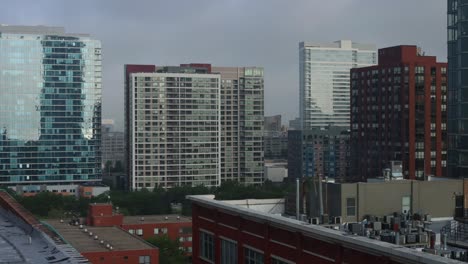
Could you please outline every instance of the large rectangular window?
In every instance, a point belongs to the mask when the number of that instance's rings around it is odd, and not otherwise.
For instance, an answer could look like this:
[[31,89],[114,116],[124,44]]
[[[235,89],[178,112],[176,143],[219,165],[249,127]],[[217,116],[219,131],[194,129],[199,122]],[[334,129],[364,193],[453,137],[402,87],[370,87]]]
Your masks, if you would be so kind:
[[346,210],[347,216],[356,216],[356,199],[354,198],[347,198],[346,201]]
[[262,252],[249,248],[245,247],[247,248],[244,248],[244,263],[247,264],[263,264],[264,262],[264,257]]
[[200,231],[200,257],[201,257],[206,260],[212,262],[214,262],[214,239],[213,234],[210,234],[206,232]]
[[139,256],[139,264],[150,264],[151,262],[151,257],[149,256]]
[[237,264],[237,243],[233,241],[224,239],[221,239],[221,264]]

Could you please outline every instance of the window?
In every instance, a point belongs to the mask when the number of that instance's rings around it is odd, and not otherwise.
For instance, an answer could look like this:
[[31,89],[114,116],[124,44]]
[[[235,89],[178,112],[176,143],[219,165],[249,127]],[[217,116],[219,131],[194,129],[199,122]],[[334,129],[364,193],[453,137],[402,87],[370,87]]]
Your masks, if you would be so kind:
[[151,262],[151,257],[149,256],[139,256],[139,264],[150,264]]
[[202,231],[200,233],[200,255],[202,258],[211,262],[214,262],[214,240],[213,235]]
[[410,196],[406,196],[402,197],[402,213],[409,213],[410,209],[410,206],[411,200]]
[[347,216],[355,216],[356,214],[356,199],[354,198],[348,198],[346,199],[346,203],[347,209],[346,207]]
[[185,238],[183,237],[179,237],[179,242],[184,242],[185,240]]
[[233,241],[224,239],[221,239],[221,264],[236,264],[237,262],[237,243]]
[[137,229],[136,232],[137,235],[142,236],[143,234],[143,230],[141,229]]
[[130,230],[128,231],[130,234],[134,234],[136,232],[132,229],[128,229]]
[[272,254],[271,261],[272,259],[271,263],[274,264],[294,264],[294,262],[284,259],[280,257],[274,256]]
[[154,233],[155,235],[159,234],[159,229],[158,228],[154,228]]
[[248,248],[246,248],[248,247],[244,248],[244,263],[247,264],[263,264],[264,262],[264,257],[262,252]]
[[167,234],[168,230],[167,228],[162,228],[160,229],[163,234]]

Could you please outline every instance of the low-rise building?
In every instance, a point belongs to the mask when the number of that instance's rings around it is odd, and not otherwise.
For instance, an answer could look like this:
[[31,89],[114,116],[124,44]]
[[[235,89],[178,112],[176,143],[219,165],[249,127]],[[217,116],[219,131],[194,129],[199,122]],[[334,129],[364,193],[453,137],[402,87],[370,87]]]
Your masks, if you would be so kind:
[[181,249],[185,251],[188,255],[192,255],[192,223],[191,218],[177,215],[147,215],[143,216],[125,216],[121,225],[122,228],[132,234],[137,235],[145,239],[160,235],[167,235],[170,239],[179,241]]
[[106,227],[116,226],[121,228],[131,234],[146,240],[154,236],[163,235],[167,235],[170,239],[179,241],[181,249],[185,251],[190,256],[192,252],[192,225],[191,218],[177,215],[155,215],[133,216],[125,216],[112,208],[112,204],[106,204],[100,203],[98,204],[91,204],[88,210],[87,223],[89,226]]
[[141,239],[130,234],[124,230],[116,226],[110,227],[89,226],[77,225],[70,225],[67,221],[55,220],[47,220],[47,223],[62,237],[88,259],[93,263],[138,263],[155,264],[159,263],[159,252],[157,248]]
[[407,264],[426,263],[438,264],[447,263],[461,263],[461,262],[422,252],[396,245],[363,237],[350,235],[338,230],[334,230],[319,226],[309,224],[268,212],[255,210],[223,201],[217,201],[205,196],[189,196],[192,203],[193,236],[194,238],[192,263],[196,264],[215,263],[264,263],[285,264],[326,263],[403,263]]
[[[421,216],[430,215],[434,218],[449,219],[454,217],[456,207],[455,198],[463,194],[463,187],[462,180],[448,179],[436,180],[422,181],[410,180],[380,181],[352,183],[322,183],[322,193],[323,197],[322,202],[323,214],[328,215],[332,219],[339,216],[343,222],[355,222],[362,221],[364,217],[369,215],[381,217],[394,214],[393,213],[412,215],[417,214]],[[304,183],[301,199],[304,197],[306,201],[306,206],[301,208],[301,213],[306,214],[310,217],[320,217],[319,190],[318,183],[312,180]],[[295,215],[295,212],[291,211],[287,213]],[[286,208],[292,208],[290,205]]]
[[282,162],[272,161],[265,161],[264,171],[265,179],[266,180],[273,182],[281,182],[288,177],[288,170],[287,165],[288,167],[287,161]]

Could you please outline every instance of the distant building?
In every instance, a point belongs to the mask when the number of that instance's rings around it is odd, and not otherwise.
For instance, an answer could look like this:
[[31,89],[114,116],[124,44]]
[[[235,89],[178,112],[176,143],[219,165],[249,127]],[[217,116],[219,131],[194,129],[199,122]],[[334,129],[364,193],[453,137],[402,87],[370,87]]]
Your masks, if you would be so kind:
[[350,87],[350,74],[349,70],[353,68],[373,65],[377,63],[376,53],[376,49],[375,45],[353,43],[349,40],[341,40],[331,43],[324,44],[301,42],[299,45],[299,55],[300,107],[299,111],[301,123],[300,130],[309,130],[315,128],[322,128],[330,126],[342,127],[348,130],[350,122],[350,95],[349,91]]
[[265,116],[264,119],[264,131],[265,135],[273,134],[277,134],[281,132],[282,130],[281,115],[277,115],[273,116]]
[[[468,173],[468,113],[466,106],[468,102],[468,97],[466,94],[468,87],[468,59],[467,55],[468,51],[468,29],[466,25],[466,17],[468,17],[468,2],[460,0],[447,0],[447,44],[448,50],[447,54],[448,62],[448,71],[447,75],[448,81],[448,102],[447,108],[450,110],[447,112],[448,146],[448,156],[447,160],[448,164],[448,177],[458,178],[467,177]],[[443,85],[446,90],[447,85]]]
[[301,123],[300,118],[296,118],[294,119],[289,121],[289,126],[288,130],[301,130]]
[[107,132],[112,132],[114,131],[115,121],[112,119],[102,119],[102,123],[101,121],[102,127],[102,133]]
[[39,190],[43,186],[50,189],[54,185],[68,185],[67,190],[75,188],[80,182],[101,182],[101,95],[102,83],[101,42],[85,34],[68,34],[62,27],[0,25],[0,67],[3,73],[0,82],[0,184],[4,186],[19,186],[27,192]]
[[233,180],[248,184],[261,184],[263,180],[263,100],[264,96],[263,79],[263,69],[256,67],[235,68],[231,67],[213,67],[209,64],[185,64],[175,67],[158,67],[151,65],[126,65],[126,100],[126,137],[131,189],[162,187],[166,188],[185,185],[193,186],[197,185],[216,186],[223,180]]
[[388,168],[390,161],[394,160],[401,161],[403,166],[403,174],[404,178],[422,180],[429,175],[446,176],[447,153],[446,146],[447,108],[447,64],[438,62],[434,56],[427,56],[415,46],[396,46],[379,50],[379,65],[351,70],[351,112],[352,176],[348,181],[364,181],[368,178],[374,178],[382,175],[384,169]]
[[316,129],[307,131],[293,130],[288,131],[288,177],[291,179],[306,177],[311,177],[332,178],[338,180],[343,180],[349,174],[349,132],[339,127],[332,127],[328,129]]
[[[109,161],[112,167],[115,167],[118,162],[121,165],[123,170],[125,171],[125,139],[124,132],[104,131],[102,133],[102,165],[104,169],[106,165]],[[109,174],[109,171],[103,171],[103,174]]]
[[265,135],[264,138],[264,158],[267,159],[287,159],[288,143],[288,139],[287,132],[285,133],[281,133]]

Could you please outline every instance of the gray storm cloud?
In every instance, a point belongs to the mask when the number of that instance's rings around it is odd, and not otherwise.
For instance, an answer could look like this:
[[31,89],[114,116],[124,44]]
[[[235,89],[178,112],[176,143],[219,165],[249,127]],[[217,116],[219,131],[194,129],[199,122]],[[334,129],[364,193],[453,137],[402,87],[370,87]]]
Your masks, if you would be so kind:
[[260,0],[138,1],[116,0],[48,1],[2,1],[0,12],[0,23],[11,24],[64,26],[68,32],[89,33],[103,42],[103,117],[115,119],[118,127],[123,128],[123,65],[127,63],[140,63],[164,65],[174,65],[191,62],[205,62],[220,66],[263,66],[265,70],[265,115],[282,114],[285,121],[298,116],[298,41],[326,42],[341,39],[350,39],[356,42],[374,43],[379,47],[407,44],[414,44],[422,47],[428,55],[436,55],[440,61],[446,61],[446,1],[440,0],[335,0],[329,1],[307,0]]

